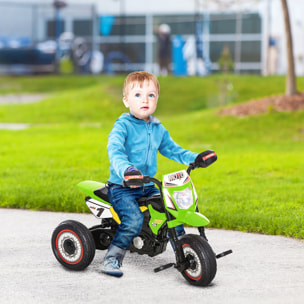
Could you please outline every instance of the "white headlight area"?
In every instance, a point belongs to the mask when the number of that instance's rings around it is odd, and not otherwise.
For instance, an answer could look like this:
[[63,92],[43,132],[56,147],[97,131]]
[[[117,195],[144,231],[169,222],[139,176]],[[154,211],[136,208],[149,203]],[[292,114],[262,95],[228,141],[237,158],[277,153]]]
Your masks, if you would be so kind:
[[190,188],[187,188],[181,191],[174,191],[173,193],[173,197],[176,203],[180,209],[187,209],[193,204],[193,200],[192,191]]

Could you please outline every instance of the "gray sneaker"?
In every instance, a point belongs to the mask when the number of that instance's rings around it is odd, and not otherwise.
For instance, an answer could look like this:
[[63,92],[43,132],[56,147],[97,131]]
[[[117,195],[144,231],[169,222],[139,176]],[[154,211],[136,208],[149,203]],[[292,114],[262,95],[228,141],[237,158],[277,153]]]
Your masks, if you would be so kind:
[[117,258],[113,257],[111,257],[109,258],[104,260],[101,271],[102,272],[109,275],[117,277],[121,277],[123,274],[123,273],[120,268],[121,266]]

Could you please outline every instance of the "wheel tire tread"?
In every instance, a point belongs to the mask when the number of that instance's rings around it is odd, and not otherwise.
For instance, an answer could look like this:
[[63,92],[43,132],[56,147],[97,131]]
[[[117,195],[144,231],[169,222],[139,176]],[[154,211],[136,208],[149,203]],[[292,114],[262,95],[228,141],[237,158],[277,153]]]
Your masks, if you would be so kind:
[[193,285],[200,286],[206,286],[210,284],[214,278],[216,274],[217,269],[217,265],[215,255],[211,247],[207,241],[198,235],[188,234],[181,238],[183,244],[188,243],[199,257],[199,259],[204,261],[203,265],[204,265],[203,275],[201,279],[197,280],[192,279],[184,272],[181,273],[187,281]]

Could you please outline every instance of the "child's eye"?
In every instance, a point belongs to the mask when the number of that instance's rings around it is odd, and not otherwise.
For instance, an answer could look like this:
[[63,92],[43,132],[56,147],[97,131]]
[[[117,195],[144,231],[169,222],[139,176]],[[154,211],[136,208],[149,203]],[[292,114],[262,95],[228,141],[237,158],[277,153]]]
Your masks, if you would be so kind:
[[140,97],[140,95],[141,94],[137,93],[136,92],[135,97]]
[[150,99],[151,98],[154,98],[156,96],[153,94],[149,94]]

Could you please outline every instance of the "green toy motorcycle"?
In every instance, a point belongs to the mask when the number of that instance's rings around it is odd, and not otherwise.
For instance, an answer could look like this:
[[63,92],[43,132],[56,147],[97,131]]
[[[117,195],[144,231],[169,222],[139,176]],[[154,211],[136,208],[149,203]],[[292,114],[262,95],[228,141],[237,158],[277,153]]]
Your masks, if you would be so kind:
[[[130,252],[135,252],[153,257],[165,251],[170,237],[175,253],[176,261],[153,269],[157,272],[174,266],[190,284],[198,286],[206,286],[210,284],[216,275],[217,267],[216,259],[233,252],[229,250],[217,255],[213,251],[206,238],[204,228],[210,221],[198,211],[197,195],[190,176],[191,171],[196,168],[192,162],[187,169],[164,175],[161,181],[153,177],[143,176],[143,184],[153,183],[160,189],[160,194],[148,198],[144,197],[138,201],[140,208],[144,215],[144,220],[141,232],[133,241],[129,248]],[[85,199],[86,204],[97,219],[101,220],[100,224],[89,229],[79,222],[72,220],[61,222],[55,229],[52,236],[52,250],[57,260],[68,269],[77,270],[83,270],[92,262],[96,249],[107,250],[121,221],[108,200],[106,184],[93,181],[82,181],[77,186],[88,195]],[[186,234],[178,238],[174,227],[183,224],[189,226],[198,227],[199,234]],[[206,153],[207,167],[218,158],[212,150]],[[124,186],[131,186],[133,180],[129,180]]]

